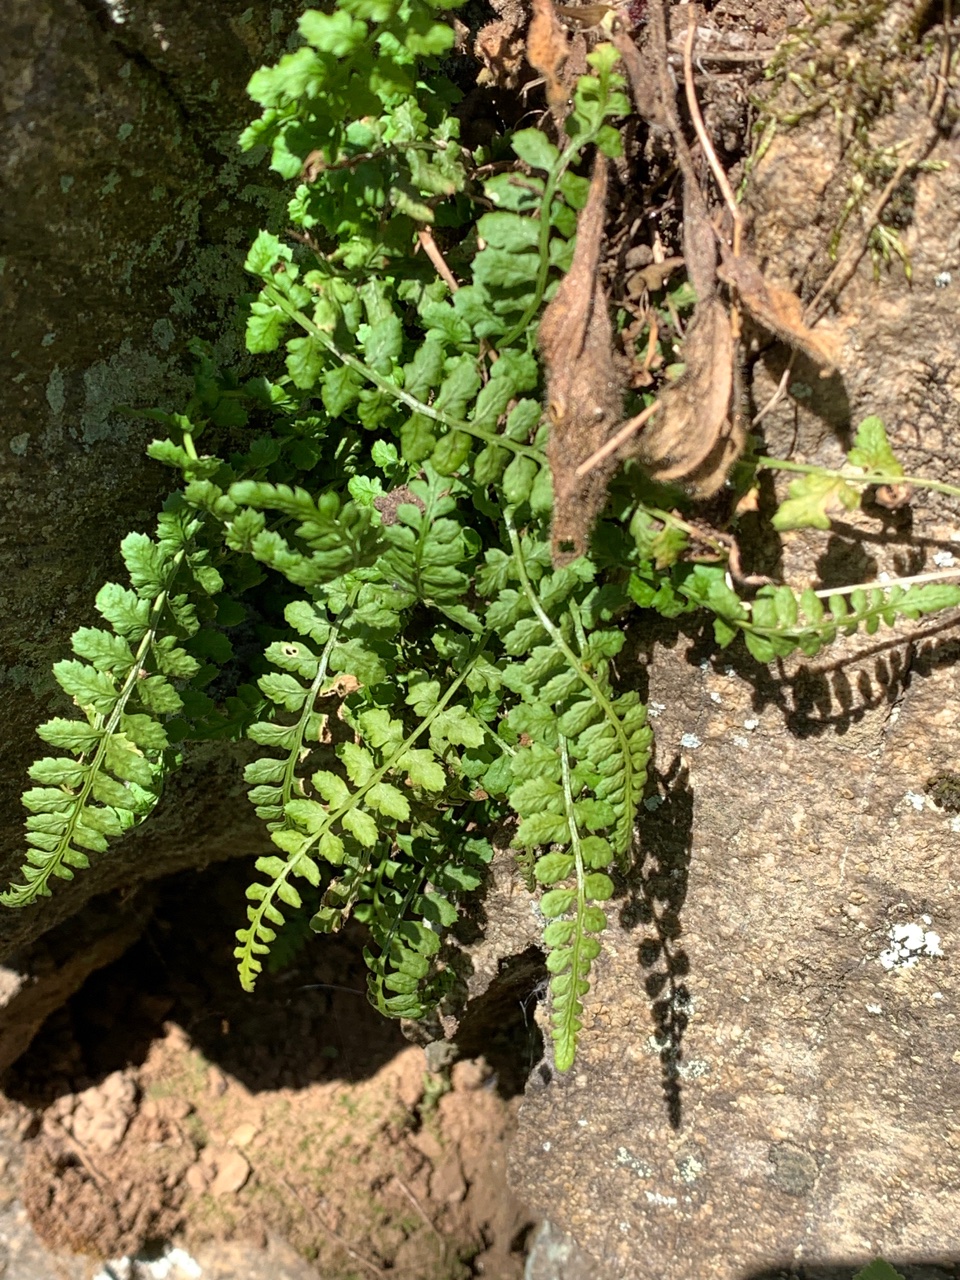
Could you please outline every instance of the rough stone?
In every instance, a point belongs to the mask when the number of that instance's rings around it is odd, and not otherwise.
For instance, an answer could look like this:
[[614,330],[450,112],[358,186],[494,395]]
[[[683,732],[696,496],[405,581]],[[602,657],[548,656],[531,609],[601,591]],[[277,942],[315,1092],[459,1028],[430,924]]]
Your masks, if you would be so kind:
[[[45,752],[34,727],[68,705],[49,674],[52,663],[68,653],[70,634],[96,621],[92,597],[103,582],[120,574],[118,542],[130,530],[150,531],[169,477],[143,453],[154,429],[130,416],[129,409],[181,407],[191,384],[186,342],[194,334],[211,338],[215,356],[234,361],[242,347],[235,300],[246,287],[239,250],[258,229],[272,195],[268,178],[252,187],[245,174],[256,159],[240,154],[235,139],[253,112],[243,90],[255,66],[280,52],[298,5],[241,0],[210,8],[185,0],[94,5],[75,0],[12,0],[5,8],[0,64],[5,140],[0,166],[5,215],[0,313],[5,334],[0,382],[0,481],[6,498],[0,518],[0,711],[5,727],[4,775],[0,799],[0,881],[9,883],[22,859],[22,792],[29,762]],[[9,965],[3,984],[12,1014],[0,1038],[0,1068],[15,1056],[43,1016],[83,980],[83,947],[78,944],[69,963],[43,975],[44,955],[28,948],[96,895],[113,894],[104,942],[93,948],[90,971],[132,926],[138,883],[171,871],[262,848],[262,836],[240,794],[240,762],[202,751],[190,757],[183,780],[174,780],[154,822],[29,911],[0,911],[0,959]]]
[[[528,1085],[511,1169],[517,1191],[596,1262],[589,1274],[609,1280],[650,1272],[662,1280],[850,1274],[879,1253],[907,1275],[953,1274],[960,1251],[958,945],[956,901],[960,821],[934,801],[928,785],[960,758],[960,644],[949,616],[844,641],[813,660],[760,669],[737,646],[723,654],[659,625],[635,676],[656,716],[657,792],[638,826],[643,865],[624,887],[587,1004],[581,1053],[572,1072],[558,1077],[547,1054]],[[846,340],[839,374],[823,380],[796,360],[788,394],[763,418],[764,452],[837,467],[858,423],[869,414],[881,415],[907,472],[954,480],[960,468],[960,375],[956,359],[960,182],[956,136],[940,139],[930,158],[947,166],[916,176],[912,222],[900,232],[912,262],[912,286],[897,263],[875,282],[868,253],[830,321]],[[830,531],[787,534],[781,550],[747,546],[759,568],[793,584],[834,585],[930,571],[950,562],[960,540],[956,501],[916,490],[906,511],[845,514]],[[758,254],[782,280],[811,297],[831,266],[822,251],[847,189],[830,118],[782,132],[755,175],[754,208]],[[752,368],[752,400],[758,410],[772,398],[790,355],[771,345]],[[926,110],[919,70],[894,119],[897,139],[913,138]],[[521,929],[512,954],[528,945]],[[774,484],[782,499],[790,476]]]

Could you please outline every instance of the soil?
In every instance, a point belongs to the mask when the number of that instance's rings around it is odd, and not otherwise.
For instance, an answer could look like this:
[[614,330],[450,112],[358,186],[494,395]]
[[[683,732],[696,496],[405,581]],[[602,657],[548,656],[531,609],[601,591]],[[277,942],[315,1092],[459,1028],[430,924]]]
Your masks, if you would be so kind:
[[[386,1274],[440,1280],[486,1275],[508,1280],[520,1277],[532,1218],[506,1187],[506,1155],[519,1103],[483,1059],[459,1061],[441,1074],[428,1071],[424,1053],[366,1003],[360,936],[308,940],[289,968],[265,976],[253,997],[240,991],[230,955],[248,869],[243,863],[169,880],[144,938],[119,962],[97,973],[45,1026],[29,1051],[7,1075],[0,1128],[25,1139],[20,1195],[36,1233],[52,1253],[116,1259],[173,1238],[191,1253],[211,1244],[261,1248],[280,1238],[328,1280]],[[521,1059],[531,1047],[518,1041],[514,1048]],[[244,1262],[236,1280],[253,1274]]]

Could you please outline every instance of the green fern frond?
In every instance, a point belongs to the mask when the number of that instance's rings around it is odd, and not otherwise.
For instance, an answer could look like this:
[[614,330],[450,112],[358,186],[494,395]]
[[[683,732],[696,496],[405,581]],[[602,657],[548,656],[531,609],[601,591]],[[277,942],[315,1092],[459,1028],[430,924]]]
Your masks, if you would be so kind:
[[[488,619],[501,634],[505,651],[518,659],[502,673],[505,684],[522,696],[506,718],[520,745],[510,760],[510,804],[521,819],[514,842],[527,852],[546,848],[534,865],[535,880],[548,888],[539,905],[549,922],[544,933],[551,979],[553,1038],[557,1068],[565,1071],[573,1063],[591,964],[601,948],[596,936],[607,926],[603,910],[595,904],[611,897],[614,886],[606,870],[629,853],[653,741],[644,708],[635,692],[614,694],[609,664],[624,643],[621,631],[585,630],[583,618],[592,612],[592,570],[585,560],[544,574],[539,567],[550,552],[544,543],[526,548],[508,515],[507,526],[519,590],[504,585],[488,611]],[[541,575],[534,587],[527,556]]]
[[28,849],[20,883],[13,884],[0,898],[5,906],[21,907],[50,894],[52,879],[72,879],[75,870],[89,866],[89,855],[106,853],[110,842],[144,820],[157,803],[172,757],[166,724],[182,710],[181,687],[199,672],[202,663],[186,647],[201,627],[190,592],[200,600],[221,590],[222,579],[195,538],[202,525],[175,505],[160,517],[156,540],[133,532],[120,545],[133,588],[107,583],[96,596],[96,607],[112,629],[83,627],[73,634],[72,646],[77,658],[57,662],[52,669],[59,685],[72,700],[83,718],[54,718],[38,728],[39,737],[68,755],[42,758],[28,772],[37,785],[24,792]]
[[752,657],[765,664],[798,651],[811,658],[840,636],[851,636],[861,629],[868,635],[874,635],[882,624],[893,627],[900,619],[915,621],[921,617],[960,605],[960,586],[942,582],[863,587],[826,594],[809,589],[798,593],[785,586],[764,586],[751,604],[741,601],[725,581],[722,567],[697,565],[678,589],[691,605],[704,605],[716,614],[713,631],[720,647],[727,647],[740,633]]
[[[323,931],[338,928],[362,895],[368,872],[382,880],[391,851],[411,821],[411,800],[418,792],[441,793],[449,777],[441,761],[447,746],[482,735],[482,729],[470,730],[471,716],[451,713],[451,703],[483,649],[483,638],[444,691],[419,689],[413,699],[418,717],[412,730],[383,707],[367,705],[348,714],[357,740],[340,744],[337,751],[342,771],[316,770],[294,798],[283,799],[283,784],[291,771],[282,759],[266,765],[268,791],[257,793],[269,815],[272,841],[288,856],[260,858],[256,866],[270,881],[249,887],[248,927],[239,931],[236,951],[243,987],[251,990],[283,916],[276,900],[296,908],[300,901],[290,877],[303,876],[316,886],[321,878],[317,858],[335,869],[314,926]],[[309,724],[311,690],[318,690],[319,658],[303,655],[303,646],[296,644],[297,654],[286,659],[288,668],[296,665],[303,679],[313,679],[296,726],[255,725],[255,740],[286,750],[288,764],[304,747],[300,727]],[[262,761],[249,767],[258,779],[265,775]],[[330,636],[329,658],[336,652],[334,634]],[[415,745],[426,735],[430,748]]]

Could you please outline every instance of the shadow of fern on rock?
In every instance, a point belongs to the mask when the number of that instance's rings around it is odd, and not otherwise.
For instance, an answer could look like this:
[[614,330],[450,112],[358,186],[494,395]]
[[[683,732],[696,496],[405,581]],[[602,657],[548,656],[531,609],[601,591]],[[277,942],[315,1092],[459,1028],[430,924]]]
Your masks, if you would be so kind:
[[638,946],[638,961],[644,974],[644,986],[651,1003],[653,1035],[661,1067],[661,1082],[670,1127],[679,1129],[682,1122],[682,1082],[683,1038],[690,1019],[691,995],[687,980],[690,972],[690,959],[682,943],[681,913],[688,889],[693,831],[693,794],[686,765],[676,755],[665,774],[657,774],[658,792],[646,802],[640,850],[619,923],[626,929],[642,928],[649,934]]

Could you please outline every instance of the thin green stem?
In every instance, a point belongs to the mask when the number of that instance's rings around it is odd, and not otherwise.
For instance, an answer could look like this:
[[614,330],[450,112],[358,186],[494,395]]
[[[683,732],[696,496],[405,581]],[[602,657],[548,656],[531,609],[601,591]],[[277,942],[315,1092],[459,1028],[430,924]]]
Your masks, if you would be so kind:
[[863,486],[907,484],[920,488],[924,488],[955,497],[960,497],[960,487],[948,484],[920,476],[904,475],[896,475],[879,471],[865,472],[847,468],[829,469],[814,465],[798,463],[769,457],[761,456],[754,460],[759,468],[804,474],[815,475],[838,479]]
[[383,392],[412,410],[446,426],[451,430],[461,431],[485,442],[530,458],[542,465],[544,461],[544,454],[534,447],[516,442],[503,435],[449,415],[418,399],[378,373],[352,354],[340,350],[330,337],[299,309],[275,286],[264,282],[263,295],[314,339],[321,343],[333,356]]
[[581,139],[571,140],[560,155],[554,168],[547,176],[539,214],[540,220],[538,247],[539,261],[536,285],[533,297],[520,319],[497,344],[498,348],[508,347],[522,334],[526,332],[530,323],[540,308],[547,285],[549,270],[549,244],[553,202],[560,181],[565,171],[589,142],[593,141],[593,137],[589,135]]
[[[293,797],[293,788],[296,778],[296,769],[299,762],[304,736],[319,693],[326,678],[330,656],[339,635],[339,626],[332,626],[328,640],[320,655],[317,674],[312,682],[300,716],[296,725],[295,743],[288,755],[282,782],[282,795],[284,807]],[[270,824],[281,828],[286,822],[286,818],[284,823]]]
[[906,588],[915,585],[941,581],[960,576],[960,567],[944,569],[928,573],[893,579],[883,582],[862,583],[849,586],[828,589],[816,590],[814,594],[818,597],[824,599],[839,595],[843,596],[852,594],[858,590],[869,591],[878,589],[887,591],[894,587]]
[[560,733],[559,741],[565,814],[570,832],[570,846],[574,861],[576,880],[576,915],[571,950],[570,990],[561,1005],[560,1022],[556,1027],[558,1046],[556,1063],[558,1070],[567,1070],[572,1065],[576,1049],[577,1027],[580,1002],[578,993],[582,962],[581,950],[585,932],[583,916],[586,905],[584,864],[576,815],[567,739]]

